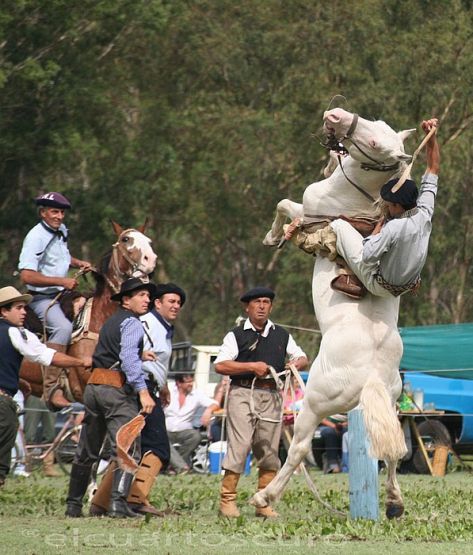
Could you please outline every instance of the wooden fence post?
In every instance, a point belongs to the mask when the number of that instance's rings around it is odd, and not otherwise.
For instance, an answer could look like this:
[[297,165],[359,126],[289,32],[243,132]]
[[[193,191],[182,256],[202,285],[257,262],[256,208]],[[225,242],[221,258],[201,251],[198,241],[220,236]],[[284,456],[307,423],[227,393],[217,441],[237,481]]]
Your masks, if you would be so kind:
[[360,408],[356,408],[348,413],[349,453],[349,483],[350,517],[353,519],[359,518],[373,520],[379,520],[378,479],[378,461],[369,456],[369,442],[367,436],[363,418],[363,412]]

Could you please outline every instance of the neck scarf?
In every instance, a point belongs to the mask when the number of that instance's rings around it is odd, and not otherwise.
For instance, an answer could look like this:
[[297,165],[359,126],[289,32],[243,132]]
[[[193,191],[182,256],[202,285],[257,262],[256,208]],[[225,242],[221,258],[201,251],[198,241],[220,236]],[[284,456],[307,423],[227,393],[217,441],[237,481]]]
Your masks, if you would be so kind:
[[152,308],[152,313],[163,326],[166,330],[166,339],[172,340],[174,332],[174,326],[168,323],[155,308]]

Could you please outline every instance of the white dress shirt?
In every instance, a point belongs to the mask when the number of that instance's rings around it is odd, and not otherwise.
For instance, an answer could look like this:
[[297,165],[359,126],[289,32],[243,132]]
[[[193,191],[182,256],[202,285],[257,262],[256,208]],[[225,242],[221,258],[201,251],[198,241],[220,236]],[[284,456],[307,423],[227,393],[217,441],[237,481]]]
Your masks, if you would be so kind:
[[53,358],[56,351],[48,347],[39,340],[38,337],[27,329],[12,326],[8,329],[8,333],[13,346],[20,354],[28,358],[30,361],[38,363],[45,366],[50,366]]
[[166,428],[168,432],[177,432],[193,428],[193,422],[196,412],[200,408],[206,408],[214,404],[217,409],[218,405],[215,400],[209,397],[199,390],[192,390],[186,397],[183,405],[179,407],[179,391],[175,383],[170,389],[170,405],[164,409],[166,420]]
[[[237,358],[239,352],[236,338],[232,330],[225,335],[214,364],[225,361],[234,360]],[[305,357],[306,355],[302,349],[298,346],[290,333],[287,346],[286,353],[290,360],[294,360],[300,357]],[[274,325],[269,319],[261,335],[266,338],[270,330]],[[256,330],[248,318],[244,323],[244,329],[251,329]]]

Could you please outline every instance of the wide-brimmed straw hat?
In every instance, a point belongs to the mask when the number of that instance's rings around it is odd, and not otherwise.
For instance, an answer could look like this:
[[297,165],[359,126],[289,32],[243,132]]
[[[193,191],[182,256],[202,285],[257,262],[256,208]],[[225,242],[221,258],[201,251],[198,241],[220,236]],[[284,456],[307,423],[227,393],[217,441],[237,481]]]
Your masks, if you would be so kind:
[[20,293],[17,289],[11,286],[7,286],[0,289],[0,307],[4,306],[10,303],[23,301],[26,303],[30,303],[33,297],[29,294],[24,294]]

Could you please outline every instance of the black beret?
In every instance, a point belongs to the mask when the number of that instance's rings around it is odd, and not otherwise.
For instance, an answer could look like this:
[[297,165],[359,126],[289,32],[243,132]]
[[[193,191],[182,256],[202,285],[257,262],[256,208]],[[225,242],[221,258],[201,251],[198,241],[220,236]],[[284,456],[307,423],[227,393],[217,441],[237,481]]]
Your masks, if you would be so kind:
[[143,281],[138,278],[130,278],[125,281],[121,284],[120,291],[112,296],[111,295],[111,299],[115,301],[120,301],[124,295],[128,295],[134,291],[144,289],[148,291],[151,299],[155,295],[156,287],[154,283],[147,281]]
[[386,201],[400,204],[407,207],[415,206],[418,195],[418,191],[415,183],[413,180],[407,179],[398,191],[394,192],[396,193],[391,192],[392,187],[396,185],[398,181],[398,177],[389,181],[381,188],[380,195]]
[[181,300],[181,306],[183,306],[186,300],[186,295],[182,288],[173,283],[166,283],[162,284],[158,284],[156,287],[156,291],[153,297],[153,301],[155,299],[161,298],[163,295],[173,293],[179,295]]
[[245,294],[240,297],[240,301],[247,303],[254,299],[261,298],[268,298],[273,300],[275,296],[275,292],[270,289],[266,287],[255,287],[246,292]]

